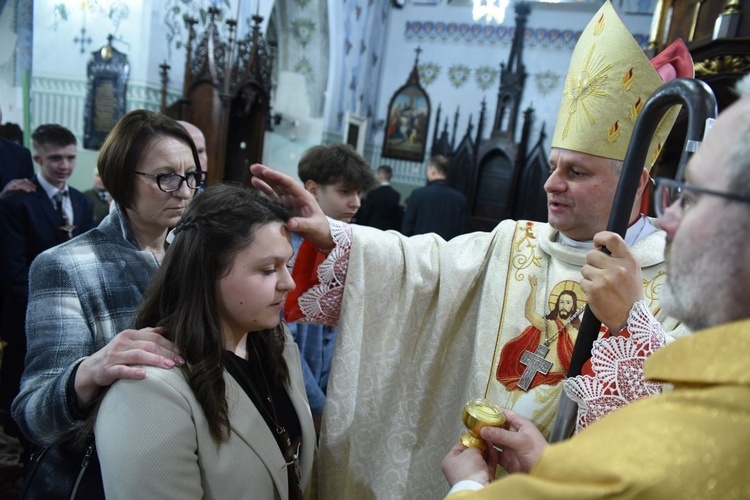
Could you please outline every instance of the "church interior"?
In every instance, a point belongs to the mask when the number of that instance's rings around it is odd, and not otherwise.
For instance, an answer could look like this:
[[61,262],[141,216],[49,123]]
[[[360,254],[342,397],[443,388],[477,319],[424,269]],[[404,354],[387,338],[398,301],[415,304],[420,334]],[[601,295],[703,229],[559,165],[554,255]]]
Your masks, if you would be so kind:
[[[545,215],[543,184],[551,131],[554,127],[569,59],[580,31],[603,0],[552,1],[390,0],[346,0],[339,5],[320,0],[168,0],[164,2],[5,0],[0,3],[0,103],[4,122],[20,125],[28,147],[29,133],[41,123],[59,123],[73,131],[81,146],[71,186],[88,189],[100,142],[88,140],[86,128],[99,118],[99,134],[106,135],[106,117],[96,115],[96,92],[118,105],[110,121],[132,109],[146,108],[196,123],[205,133],[210,164],[222,166],[209,173],[208,182],[242,179],[248,163],[261,162],[295,177],[300,155],[313,144],[352,143],[373,168],[388,163],[393,169],[392,185],[405,197],[423,182],[429,154],[444,154],[452,159],[451,184],[470,198],[470,229],[487,229],[506,217],[542,220]],[[698,75],[714,86],[722,108],[732,100],[728,88],[748,67],[745,20],[739,16],[744,1],[715,1],[614,0],[613,4],[640,46],[651,56],[681,36],[692,49]],[[423,97],[423,117],[406,131],[405,147],[387,148],[392,105],[408,86],[414,69]],[[731,33],[713,36],[717,19],[728,11],[741,20]],[[521,207],[513,193],[529,192]],[[101,58],[106,51],[117,56],[108,61]],[[116,82],[113,95],[110,87],[97,82]]]
[[[205,136],[209,163],[208,184],[230,181],[248,183],[248,166],[258,162],[296,178],[299,159],[312,145],[349,143],[374,170],[385,163],[393,169],[392,185],[404,199],[425,183],[428,158],[439,153],[450,161],[449,184],[468,198],[467,231],[489,231],[504,219],[547,221],[547,200],[543,186],[549,172],[548,156],[570,60],[579,35],[605,0],[132,0],[0,0],[0,126],[22,130],[22,143],[30,148],[30,134],[40,124],[57,123],[71,130],[78,140],[78,157],[69,184],[82,191],[91,188],[99,149],[116,120],[133,109],[147,109],[196,124]],[[642,50],[651,58],[679,37],[685,41],[694,60],[695,75],[712,87],[721,111],[736,99],[730,88],[750,69],[750,0],[610,0]],[[681,113],[654,172],[673,177],[687,123]],[[12,477],[14,457],[3,457],[0,441],[0,479]]]

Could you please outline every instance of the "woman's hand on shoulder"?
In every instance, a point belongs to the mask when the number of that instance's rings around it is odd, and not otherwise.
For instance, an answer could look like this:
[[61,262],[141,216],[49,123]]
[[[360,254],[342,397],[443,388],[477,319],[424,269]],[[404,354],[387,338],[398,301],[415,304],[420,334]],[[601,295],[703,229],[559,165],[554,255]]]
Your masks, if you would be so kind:
[[143,379],[146,375],[145,369],[136,365],[146,365],[170,369],[176,365],[183,365],[184,361],[177,348],[173,343],[162,336],[163,331],[160,327],[154,328],[149,327],[138,330],[125,330],[117,334],[107,345],[82,361],[78,368],[74,384],[79,406],[84,406],[94,399],[102,387],[107,387],[119,379]]

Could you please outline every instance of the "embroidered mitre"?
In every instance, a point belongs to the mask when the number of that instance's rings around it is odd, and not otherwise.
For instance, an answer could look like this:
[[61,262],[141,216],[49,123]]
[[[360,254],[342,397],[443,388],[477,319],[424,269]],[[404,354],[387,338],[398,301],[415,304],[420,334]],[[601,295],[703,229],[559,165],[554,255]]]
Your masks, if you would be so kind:
[[[574,50],[564,86],[561,105],[551,146],[617,160],[624,159],[636,120],[645,102],[656,89],[663,84],[662,78],[644,53],[614,9],[609,0],[607,0],[583,31]],[[650,168],[657,159],[680,108],[674,106],[662,119],[650,143],[646,167]],[[678,67],[676,74],[665,76],[664,81],[679,76],[692,76],[692,60],[688,72]]]

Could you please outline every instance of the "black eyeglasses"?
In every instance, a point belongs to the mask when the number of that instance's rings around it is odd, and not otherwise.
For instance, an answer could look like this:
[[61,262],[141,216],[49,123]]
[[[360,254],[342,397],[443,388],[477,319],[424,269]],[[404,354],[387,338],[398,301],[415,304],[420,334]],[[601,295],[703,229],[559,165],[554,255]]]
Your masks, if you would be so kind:
[[195,190],[199,188],[203,183],[203,171],[198,170],[193,172],[189,172],[184,176],[174,173],[150,174],[137,171],[133,171],[135,173],[155,180],[159,189],[164,192],[167,193],[175,192],[181,188],[183,182],[187,183],[188,188]]
[[750,199],[736,194],[721,192],[698,187],[676,181],[672,179],[662,178],[654,179],[655,187],[654,191],[655,205],[655,212],[658,217],[663,217],[667,209],[675,203],[683,214],[690,209],[691,205],[697,201],[697,196],[702,194],[721,197],[728,200],[746,203],[750,203]]

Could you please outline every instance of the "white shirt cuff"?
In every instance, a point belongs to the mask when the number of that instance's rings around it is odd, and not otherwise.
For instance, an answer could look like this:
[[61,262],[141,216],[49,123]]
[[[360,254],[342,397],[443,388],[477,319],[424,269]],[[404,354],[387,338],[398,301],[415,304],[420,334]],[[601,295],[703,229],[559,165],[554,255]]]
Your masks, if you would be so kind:
[[448,495],[461,491],[467,490],[476,491],[483,489],[484,485],[476,481],[470,480],[461,480],[453,485],[453,486],[449,492]]

